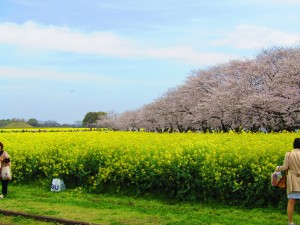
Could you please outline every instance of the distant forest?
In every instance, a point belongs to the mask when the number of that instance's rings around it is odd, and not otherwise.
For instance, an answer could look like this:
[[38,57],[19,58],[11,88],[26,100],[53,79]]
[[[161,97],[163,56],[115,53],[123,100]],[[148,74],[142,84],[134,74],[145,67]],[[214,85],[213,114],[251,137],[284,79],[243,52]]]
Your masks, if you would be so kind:
[[38,121],[38,120],[33,118],[28,120],[15,118],[11,118],[13,119],[1,119],[0,122],[0,127],[4,128],[7,127],[12,127],[15,123],[16,125],[14,126],[18,127],[18,123],[22,128],[27,127],[80,127],[82,126],[81,122],[79,122],[75,124],[60,124],[55,121],[50,120],[46,121]]

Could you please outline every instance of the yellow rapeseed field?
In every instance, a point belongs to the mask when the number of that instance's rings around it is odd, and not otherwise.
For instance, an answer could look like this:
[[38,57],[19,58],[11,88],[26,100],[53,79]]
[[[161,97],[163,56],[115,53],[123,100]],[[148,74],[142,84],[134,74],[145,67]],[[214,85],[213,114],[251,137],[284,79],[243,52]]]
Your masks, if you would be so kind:
[[75,132],[0,132],[0,139],[11,156],[14,182],[20,183],[33,180],[45,180],[50,181],[56,177],[64,179],[67,186],[79,186],[94,192],[102,192],[113,189],[118,191],[123,190],[132,190],[138,193],[163,193],[179,199],[199,199],[206,200],[211,198],[228,201],[242,201],[250,203],[258,198],[263,200],[261,204],[269,203],[269,197],[278,191],[270,185],[270,175],[278,164],[282,163],[285,152],[291,151],[294,138],[299,137],[299,133],[242,133],[238,134],[233,132],[225,133],[171,133],[123,132],[85,131]]

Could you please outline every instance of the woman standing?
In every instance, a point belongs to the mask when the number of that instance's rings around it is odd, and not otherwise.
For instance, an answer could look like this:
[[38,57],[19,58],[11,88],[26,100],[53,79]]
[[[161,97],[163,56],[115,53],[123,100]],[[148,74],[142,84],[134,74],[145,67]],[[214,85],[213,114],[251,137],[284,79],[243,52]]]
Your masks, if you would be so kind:
[[2,184],[2,193],[0,195],[0,199],[4,198],[7,194],[8,184],[9,180],[3,180],[2,177],[2,168],[6,166],[10,166],[10,158],[7,152],[3,150],[4,147],[2,143],[0,141],[0,157],[1,169],[0,173]]
[[295,202],[296,204],[296,199],[300,199],[300,138],[296,138],[294,141],[293,145],[294,149],[290,152],[287,152],[285,156],[284,161],[282,166],[278,166],[276,167],[276,171],[282,171],[287,170],[287,192],[288,204],[287,208],[288,224],[291,225],[295,225],[293,221],[293,217]]

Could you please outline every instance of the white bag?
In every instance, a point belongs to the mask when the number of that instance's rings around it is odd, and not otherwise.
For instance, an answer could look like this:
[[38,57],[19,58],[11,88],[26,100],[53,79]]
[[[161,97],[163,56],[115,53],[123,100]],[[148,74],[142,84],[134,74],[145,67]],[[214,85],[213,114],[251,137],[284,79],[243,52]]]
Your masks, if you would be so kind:
[[271,182],[272,186],[277,186],[279,181],[282,176],[281,172],[278,172],[274,171],[271,175]]
[[64,183],[63,180],[56,178],[52,180],[51,191],[58,192],[65,190],[66,188]]
[[2,180],[11,180],[12,178],[10,166],[6,166],[1,168],[1,172]]

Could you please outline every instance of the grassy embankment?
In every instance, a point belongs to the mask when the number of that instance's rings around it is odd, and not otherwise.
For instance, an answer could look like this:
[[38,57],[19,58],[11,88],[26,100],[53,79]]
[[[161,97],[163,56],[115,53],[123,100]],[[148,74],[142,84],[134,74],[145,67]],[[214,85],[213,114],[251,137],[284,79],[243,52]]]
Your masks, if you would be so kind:
[[18,129],[27,128],[33,128],[32,126],[24,122],[14,122],[10,123],[3,127],[3,128],[8,129],[14,129],[14,128]]
[[[11,184],[9,187],[9,196],[1,201],[0,209],[16,211],[31,214],[48,216],[105,225],[136,224],[169,224],[182,225],[186,224],[235,225],[278,225],[286,223],[285,209],[260,208],[248,209],[235,206],[226,206],[215,203],[206,204],[198,203],[184,203],[154,199],[149,196],[141,198],[117,195],[100,195],[84,193],[81,189],[68,189],[62,192],[56,193],[51,192],[50,188],[37,185],[19,185]],[[40,221],[36,221],[18,216],[17,217],[5,216],[0,214],[0,221],[10,224],[55,224],[53,223],[45,223]],[[296,222],[300,220],[300,216],[295,215]]]

